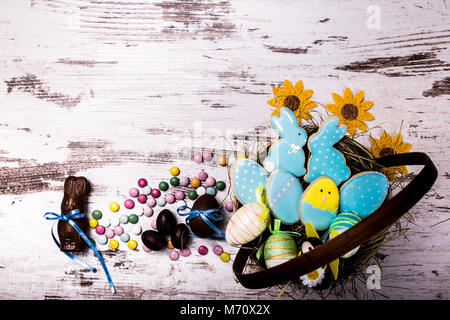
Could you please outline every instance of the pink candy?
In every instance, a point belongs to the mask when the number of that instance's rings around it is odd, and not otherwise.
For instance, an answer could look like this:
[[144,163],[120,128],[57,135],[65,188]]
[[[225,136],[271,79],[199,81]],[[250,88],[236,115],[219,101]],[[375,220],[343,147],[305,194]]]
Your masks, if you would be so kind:
[[120,236],[123,232],[124,231],[122,226],[115,226],[113,230],[114,230],[114,234]]
[[202,155],[198,153],[196,154],[194,154],[193,158],[194,162],[199,163],[201,163],[203,160]]
[[147,180],[143,178],[140,178],[138,181],[138,186],[142,188],[146,186],[147,186]]
[[147,207],[147,206],[143,208],[143,212],[145,216],[149,217],[153,215],[153,209],[149,207]]
[[135,203],[134,202],[134,201],[130,199],[126,199],[128,200],[125,200],[124,204],[125,208],[130,209],[134,208]]
[[136,197],[139,195],[139,190],[136,188],[132,188],[129,190],[129,194],[130,196],[135,198]]
[[105,235],[105,236],[109,239],[113,238],[115,234],[114,230],[108,228],[107,230],[106,228]]
[[176,190],[175,197],[178,200],[183,200],[185,196],[184,192],[179,190],[177,192]]
[[189,248],[185,248],[181,250],[180,249],[180,254],[185,257],[189,256],[190,254],[191,253]]
[[166,194],[165,198],[166,202],[170,204],[175,202],[175,197],[174,195],[169,193],[170,194]]
[[234,208],[234,203],[232,201],[228,201],[225,205],[225,209],[230,212],[232,212]]
[[187,177],[181,177],[179,182],[181,186],[187,186],[189,183],[189,178]]
[[219,255],[223,252],[223,250],[222,246],[218,245],[215,245],[213,248],[213,250],[214,254]]
[[204,255],[206,255],[208,253],[208,249],[207,247],[202,245],[202,247],[201,245],[198,249],[199,254]]
[[144,194],[140,194],[137,198],[138,202],[142,204],[146,203],[147,199],[147,196]]
[[200,171],[197,176],[199,180],[204,181],[207,179],[208,175],[205,171]]
[[211,152],[205,151],[205,153],[204,151],[202,155],[203,159],[203,160],[207,161],[211,159],[212,157],[212,156]]
[[149,206],[151,208],[155,206],[156,204],[156,200],[152,197],[150,198],[148,198],[146,203],[148,207]]
[[211,187],[215,185],[216,181],[217,180],[213,177],[208,177],[205,182],[208,187]]
[[142,249],[146,252],[151,252],[151,249],[150,249],[144,245],[142,245]]
[[151,227],[156,230],[157,229],[156,224],[156,219],[153,219],[151,222]]
[[160,190],[155,188],[151,190],[151,196],[154,198],[158,198],[161,194]]
[[95,230],[97,234],[101,235],[105,233],[105,228],[101,225],[97,225],[95,229]]
[[169,256],[171,260],[178,260],[179,256],[179,254],[177,250],[172,250],[169,252]]

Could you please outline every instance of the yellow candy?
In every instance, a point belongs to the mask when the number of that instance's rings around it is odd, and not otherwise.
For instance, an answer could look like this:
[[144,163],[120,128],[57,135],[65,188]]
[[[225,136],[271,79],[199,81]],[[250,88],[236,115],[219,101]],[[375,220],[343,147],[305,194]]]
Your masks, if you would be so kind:
[[134,240],[129,240],[127,243],[128,247],[133,250],[136,249],[137,245],[137,242]]
[[238,159],[245,159],[246,157],[245,153],[239,153],[238,155]]
[[220,259],[224,262],[228,262],[230,259],[230,254],[226,252],[222,252],[219,257],[220,257]]
[[89,225],[91,228],[95,228],[98,224],[98,222],[95,218],[91,218],[89,221]]
[[167,243],[167,248],[170,250],[174,249],[174,247],[170,239]]
[[110,248],[114,250],[118,248],[119,244],[117,240],[112,239],[111,241],[110,239],[109,246]]
[[179,175],[180,171],[179,168],[174,166],[175,167],[171,167],[170,169],[170,173],[172,176],[176,176]]
[[119,210],[119,204],[117,202],[114,202],[110,203],[109,207],[111,211],[116,212]]

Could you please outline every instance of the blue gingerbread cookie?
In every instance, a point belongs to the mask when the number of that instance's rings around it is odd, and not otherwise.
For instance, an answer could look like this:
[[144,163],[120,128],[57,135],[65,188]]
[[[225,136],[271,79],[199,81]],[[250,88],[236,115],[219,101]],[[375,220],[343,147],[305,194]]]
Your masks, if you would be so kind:
[[350,170],[347,166],[344,156],[332,146],[345,136],[347,128],[345,125],[338,127],[339,117],[331,117],[324,122],[317,132],[310,137],[308,141],[308,147],[311,152],[307,167],[307,172],[304,178],[306,182],[311,183],[321,176],[325,176],[330,178],[338,185],[343,181],[347,180],[350,176]]
[[265,187],[268,178],[268,174],[263,167],[254,161],[247,159],[238,159],[231,169],[231,183],[232,189],[235,195],[239,201],[244,205],[250,203],[257,203],[256,191],[256,187],[261,186]]

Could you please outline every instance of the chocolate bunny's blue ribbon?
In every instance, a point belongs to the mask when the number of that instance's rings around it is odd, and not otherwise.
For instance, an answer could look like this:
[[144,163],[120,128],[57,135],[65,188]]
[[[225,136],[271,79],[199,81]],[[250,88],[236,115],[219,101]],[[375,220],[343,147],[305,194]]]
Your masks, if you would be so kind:
[[[49,212],[45,213],[44,216],[46,220],[61,220],[69,222],[73,227],[81,236],[88,246],[92,249],[99,260],[103,268],[105,273],[112,292],[114,295],[116,292],[116,290],[108,270],[106,265],[102,257],[98,251],[86,235],[73,220],[74,219],[82,218],[87,215],[84,213],[80,213],[78,209],[76,209],[71,211],[66,215]],[[97,270],[86,263],[80,260],[70,253],[62,251],[64,254],[84,267],[88,268],[91,272]],[[61,247],[60,243],[59,243],[54,234],[53,227],[51,233],[54,241],[59,248]]]
[[[216,240],[225,240],[225,233],[216,226],[210,221],[221,221],[223,218],[223,214],[219,209],[215,209],[201,210],[193,209],[187,206],[181,206],[177,208],[177,213],[181,216],[187,216],[185,221],[188,226],[191,220],[199,216],[200,216],[207,225],[219,235],[219,237],[209,237]],[[190,211],[181,213],[179,212],[184,210],[187,209]],[[214,215],[218,212],[221,215]]]

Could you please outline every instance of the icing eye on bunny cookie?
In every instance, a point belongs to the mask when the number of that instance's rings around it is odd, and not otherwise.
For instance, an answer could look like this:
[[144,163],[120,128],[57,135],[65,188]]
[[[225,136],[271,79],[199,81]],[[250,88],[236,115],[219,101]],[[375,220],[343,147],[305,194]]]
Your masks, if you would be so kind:
[[298,124],[298,120],[290,109],[284,107],[281,108],[280,117],[274,115],[271,118],[273,129],[277,132],[280,137],[281,138],[270,147],[268,157],[263,163],[264,167],[268,172],[272,172],[278,169],[283,169],[293,174],[294,176],[299,177],[304,175],[306,171],[304,167],[305,157],[302,147],[306,144],[307,138],[307,134]]

